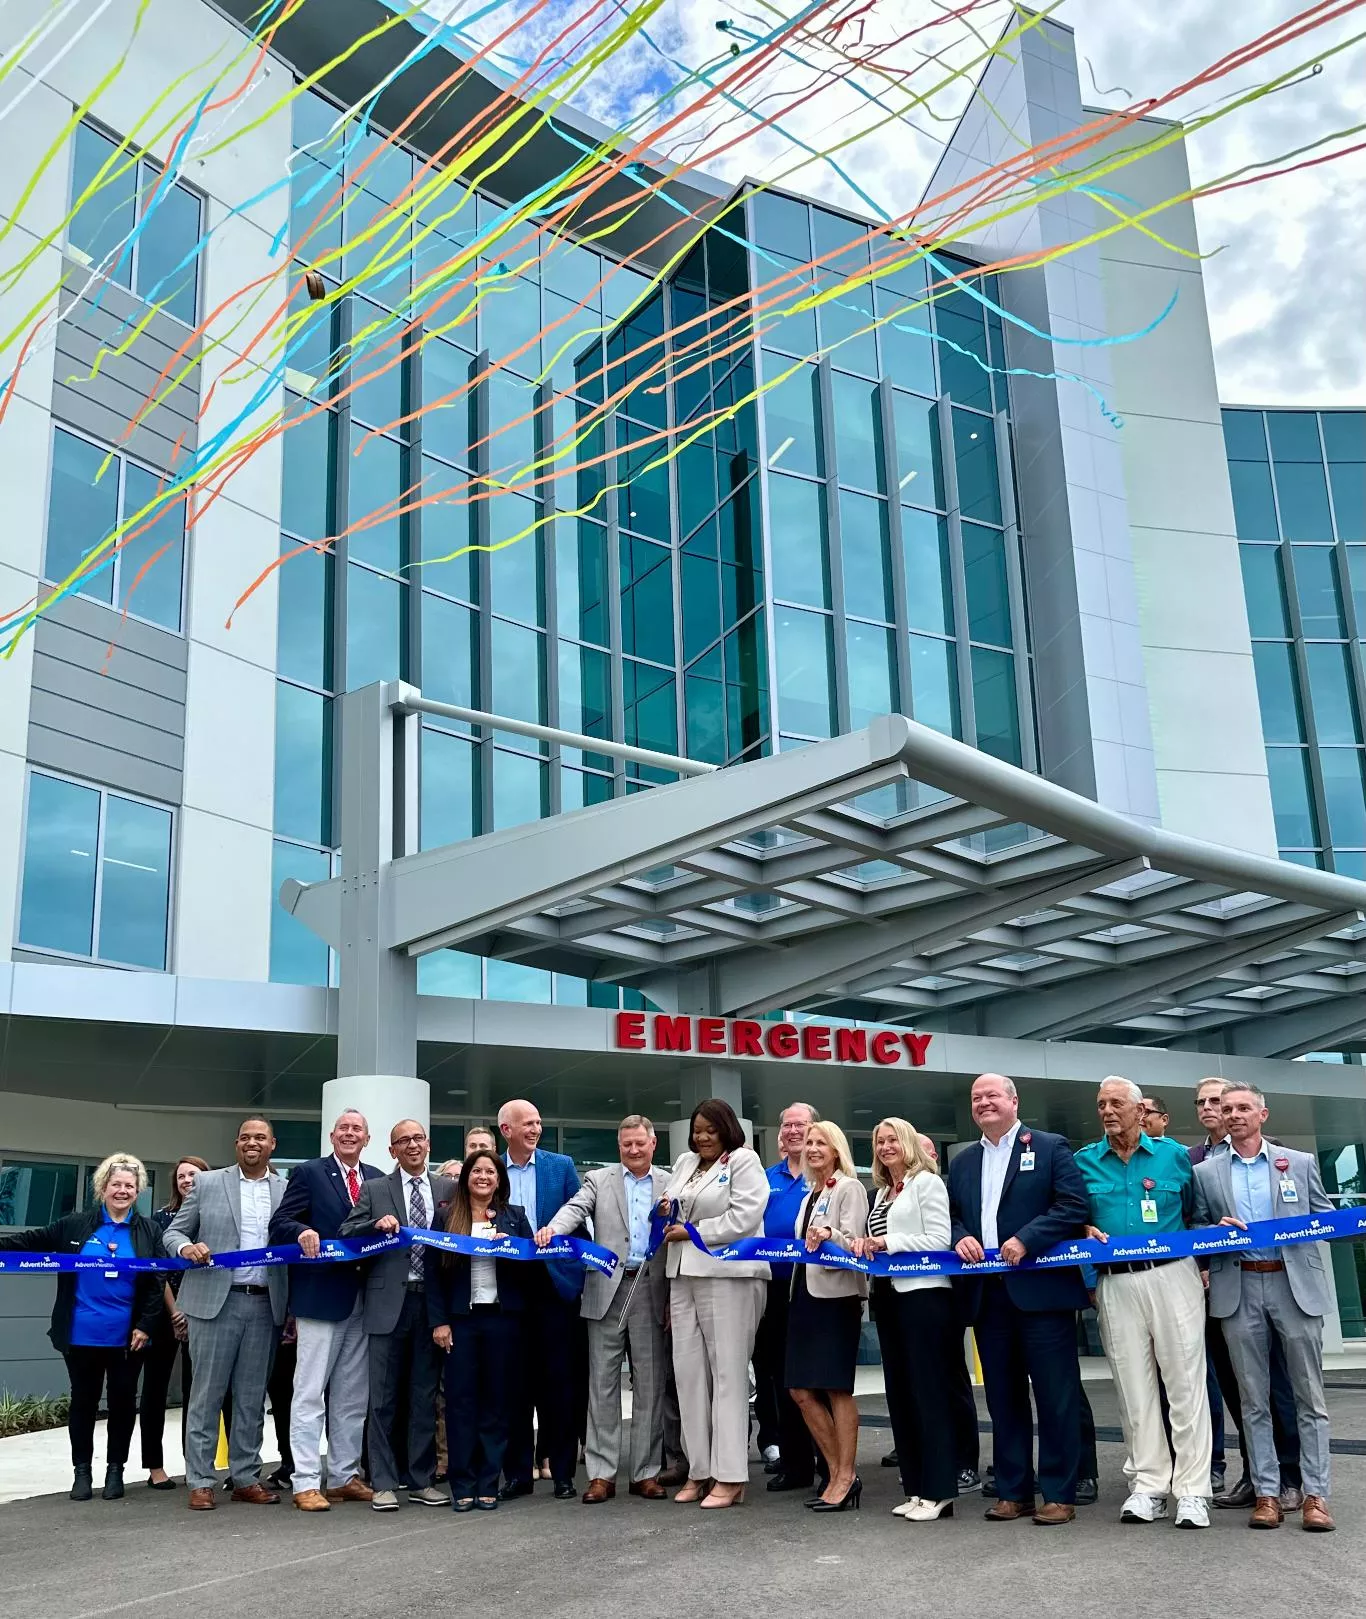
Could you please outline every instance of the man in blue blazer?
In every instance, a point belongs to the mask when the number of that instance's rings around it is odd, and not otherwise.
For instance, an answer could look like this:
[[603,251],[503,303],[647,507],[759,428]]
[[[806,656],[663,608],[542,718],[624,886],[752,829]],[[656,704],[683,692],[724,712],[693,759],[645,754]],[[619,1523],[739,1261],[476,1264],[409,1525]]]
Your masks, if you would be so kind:
[[[997,1501],[985,1515],[989,1521],[1008,1521],[1032,1514],[1036,1524],[1051,1526],[1074,1519],[1079,1457],[1082,1395],[1076,1336],[1076,1311],[1089,1302],[1078,1268],[1059,1268],[956,1279],[967,1319],[974,1325],[992,1425]],[[1082,1233],[1090,1210],[1083,1182],[1064,1137],[1020,1126],[1016,1087],[1005,1075],[983,1074],[972,1085],[971,1107],[983,1137],[953,1158],[948,1175],[952,1236],[958,1256],[968,1264],[980,1261],[986,1249],[998,1249],[1009,1265]],[[1039,1430],[1037,1487],[1044,1500],[1036,1508],[1030,1394],[1032,1386]]]
[[[580,1409],[587,1413],[587,1355],[579,1309],[584,1270],[577,1261],[551,1260],[534,1266],[542,1283],[521,1318],[521,1371],[517,1378],[504,1470],[503,1499],[532,1494],[537,1448],[550,1464],[556,1499],[575,1499]],[[497,1123],[507,1148],[504,1159],[509,1175],[511,1205],[522,1207],[533,1230],[543,1228],[581,1187],[571,1158],[539,1148],[542,1125],[538,1109],[526,1100],[512,1100],[500,1107]],[[539,1447],[532,1441],[533,1411],[539,1430]]]
[[[368,1347],[364,1324],[360,1265],[336,1262],[304,1263],[289,1267],[289,1306],[297,1327],[297,1359],[290,1423],[290,1442],[294,1457],[293,1496],[295,1506],[305,1511],[327,1511],[333,1501],[371,1501],[373,1493],[362,1477],[361,1458],[369,1396]],[[370,1140],[367,1121],[357,1110],[348,1109],[338,1116],[330,1134],[332,1154],[296,1165],[269,1226],[271,1243],[298,1243],[305,1256],[316,1257],[322,1239],[337,1237],[366,1180],[382,1177],[380,1172],[359,1157]],[[322,1492],[320,1451],[325,1412],[327,1421],[329,1490]]]

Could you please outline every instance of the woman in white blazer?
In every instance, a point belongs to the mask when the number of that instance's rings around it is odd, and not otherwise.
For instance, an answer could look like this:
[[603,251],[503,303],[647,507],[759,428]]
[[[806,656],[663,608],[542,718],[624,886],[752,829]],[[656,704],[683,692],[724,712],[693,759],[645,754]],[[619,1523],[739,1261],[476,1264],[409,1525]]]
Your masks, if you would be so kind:
[[713,1248],[760,1234],[770,1189],[761,1159],[744,1144],[744,1132],[731,1106],[715,1097],[699,1103],[690,1120],[690,1149],[675,1164],[661,1212],[678,1202],[678,1219],[665,1230],[673,1356],[688,1480],[673,1499],[719,1509],[740,1503],[748,1478],[749,1362],[771,1275],[767,1263],[750,1261],[722,1262],[696,1248],[681,1222],[692,1223],[704,1244]]
[[[816,1511],[839,1511],[860,1506],[862,1484],[855,1470],[859,1416],[853,1396],[866,1278],[857,1272],[796,1263],[792,1273],[784,1381],[825,1461],[828,1477],[825,1491],[805,1504]],[[867,1231],[868,1197],[857,1178],[848,1141],[841,1129],[826,1120],[809,1125],[804,1150],[804,1169],[810,1188],[797,1214],[796,1235],[812,1253],[827,1244],[851,1252]]]
[[[948,1277],[940,1275],[873,1279],[873,1311],[881,1347],[887,1403],[906,1501],[892,1511],[913,1523],[952,1515],[957,1488],[954,1422],[956,1378],[965,1374],[963,1344]],[[946,1187],[911,1123],[894,1116],[879,1123],[873,1136],[875,1201],[868,1217],[868,1233],[856,1250],[861,1254],[946,1251],[951,1248],[949,1203]]]

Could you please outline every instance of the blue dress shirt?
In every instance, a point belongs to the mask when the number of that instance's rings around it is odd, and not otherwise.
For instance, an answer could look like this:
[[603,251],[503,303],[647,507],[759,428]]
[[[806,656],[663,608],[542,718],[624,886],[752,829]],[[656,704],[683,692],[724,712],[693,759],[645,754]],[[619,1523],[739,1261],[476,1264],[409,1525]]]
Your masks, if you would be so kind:
[[[1239,1217],[1247,1223],[1274,1219],[1273,1172],[1268,1144],[1264,1139],[1257,1154],[1245,1160],[1235,1148],[1230,1147],[1230,1168],[1235,1206]],[[1239,1257],[1257,1260],[1274,1260],[1278,1257],[1274,1247],[1243,1250]]]
[[636,1176],[623,1164],[622,1173],[628,1212],[629,1236],[629,1252],[626,1260],[627,1268],[636,1269],[643,1265],[647,1257],[650,1221],[654,1202],[652,1174],[648,1172],[642,1177]]
[[526,1165],[519,1166],[508,1160],[507,1167],[510,1189],[510,1202],[522,1207],[534,1230],[540,1223],[536,1200],[536,1154],[534,1150]]
[[[764,1235],[771,1237],[795,1237],[797,1220],[801,1205],[809,1188],[803,1174],[791,1175],[785,1157],[767,1171],[770,1192],[764,1218]],[[778,1280],[791,1276],[792,1264],[775,1264],[771,1266],[773,1279]]]

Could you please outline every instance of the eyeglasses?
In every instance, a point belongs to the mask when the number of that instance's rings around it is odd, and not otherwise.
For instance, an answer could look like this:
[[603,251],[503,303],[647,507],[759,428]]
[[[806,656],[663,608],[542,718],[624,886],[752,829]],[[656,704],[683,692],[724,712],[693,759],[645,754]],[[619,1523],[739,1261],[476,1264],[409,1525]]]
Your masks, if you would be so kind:
[[391,1139],[391,1148],[400,1148],[412,1144],[419,1144],[427,1140],[425,1132],[418,1132],[405,1136]]

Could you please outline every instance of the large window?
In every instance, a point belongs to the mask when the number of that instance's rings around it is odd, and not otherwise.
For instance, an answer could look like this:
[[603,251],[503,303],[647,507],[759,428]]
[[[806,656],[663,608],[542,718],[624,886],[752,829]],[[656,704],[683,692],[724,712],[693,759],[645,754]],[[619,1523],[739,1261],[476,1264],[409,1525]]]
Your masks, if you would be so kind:
[[196,193],[179,181],[170,181],[158,163],[125,147],[87,122],[75,131],[71,202],[75,210],[68,229],[67,250],[70,257],[100,271],[190,327],[197,321],[199,246],[202,235],[202,201]]
[[28,783],[27,826],[18,943],[24,948],[121,965],[163,970],[167,967],[172,826],[171,809],[33,770]]
[[45,561],[46,577],[60,584],[89,558],[97,546],[122,524],[134,520],[129,533],[105,553],[77,588],[80,594],[114,605],[127,613],[178,632],[182,627],[185,533],[183,500],[156,504],[166,480],[131,459],[64,428],[54,428]]

